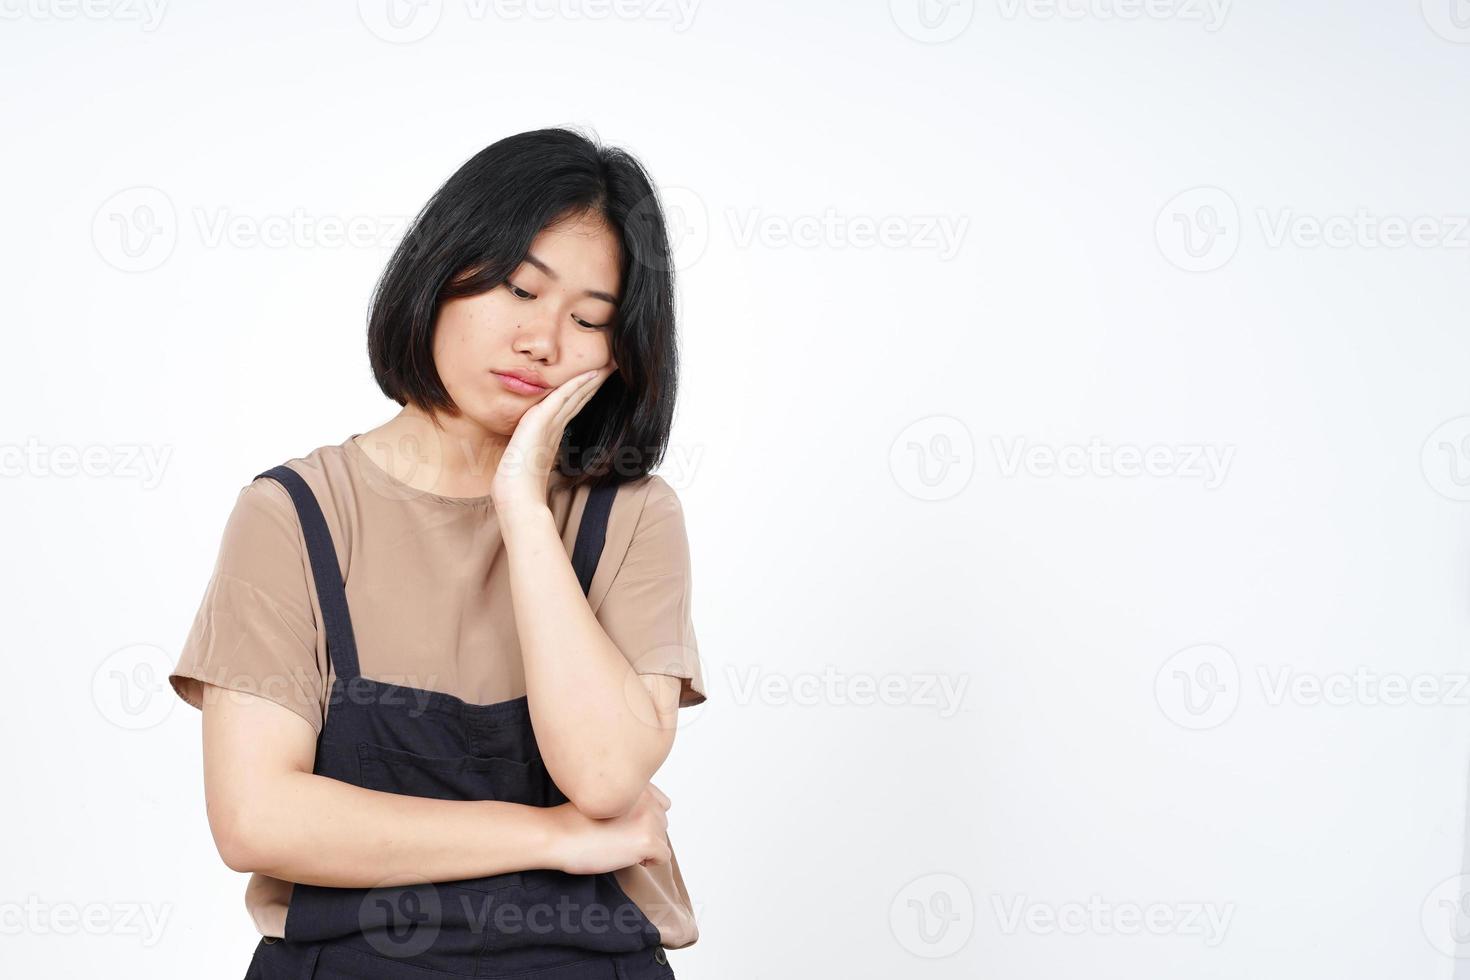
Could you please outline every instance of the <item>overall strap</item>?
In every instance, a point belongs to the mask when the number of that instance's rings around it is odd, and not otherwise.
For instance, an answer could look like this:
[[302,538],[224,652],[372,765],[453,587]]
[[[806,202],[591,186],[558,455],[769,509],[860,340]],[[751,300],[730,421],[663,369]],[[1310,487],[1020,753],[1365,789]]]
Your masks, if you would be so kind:
[[609,514],[618,486],[613,484],[598,487],[591,490],[585,504],[573,550],[572,562],[584,595],[588,594],[591,582],[603,550]]
[[259,474],[254,478],[267,477],[275,479],[287,489],[295,506],[306,544],[327,640],[328,656],[338,677],[343,680],[355,679],[359,674],[357,650],[342,577],[332,539],[317,499],[307,483],[294,469],[282,464]]

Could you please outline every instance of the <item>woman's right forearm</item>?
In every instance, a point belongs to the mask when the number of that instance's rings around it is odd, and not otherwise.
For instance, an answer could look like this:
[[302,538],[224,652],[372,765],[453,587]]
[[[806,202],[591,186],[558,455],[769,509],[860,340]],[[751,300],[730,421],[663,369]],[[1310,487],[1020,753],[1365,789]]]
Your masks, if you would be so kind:
[[227,864],[236,871],[252,871],[293,882],[338,887],[372,887],[410,882],[455,880],[537,868],[558,868],[560,824],[555,809],[503,802],[442,800],[370,790],[329,777],[294,771],[257,784],[256,797],[237,814],[227,835],[217,842]]

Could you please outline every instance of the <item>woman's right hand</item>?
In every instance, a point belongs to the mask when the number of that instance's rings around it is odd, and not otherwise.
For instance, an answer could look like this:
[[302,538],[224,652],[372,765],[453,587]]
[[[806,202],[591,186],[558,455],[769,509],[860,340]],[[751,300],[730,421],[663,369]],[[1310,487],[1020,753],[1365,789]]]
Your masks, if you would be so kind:
[[618,817],[599,819],[587,817],[569,803],[550,808],[557,831],[554,847],[558,869],[571,874],[594,874],[612,871],[638,864],[667,863],[672,856],[667,837],[667,811],[671,804],[670,799],[650,781],[631,810]]

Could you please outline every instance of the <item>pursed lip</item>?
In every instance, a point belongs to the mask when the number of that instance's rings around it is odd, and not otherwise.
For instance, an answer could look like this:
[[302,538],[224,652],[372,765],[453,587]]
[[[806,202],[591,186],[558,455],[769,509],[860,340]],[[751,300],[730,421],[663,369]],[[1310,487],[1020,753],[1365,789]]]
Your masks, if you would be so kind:
[[495,371],[491,372],[517,379],[525,383],[534,385],[544,388],[550,387],[537,373],[517,370],[510,370],[508,371]]

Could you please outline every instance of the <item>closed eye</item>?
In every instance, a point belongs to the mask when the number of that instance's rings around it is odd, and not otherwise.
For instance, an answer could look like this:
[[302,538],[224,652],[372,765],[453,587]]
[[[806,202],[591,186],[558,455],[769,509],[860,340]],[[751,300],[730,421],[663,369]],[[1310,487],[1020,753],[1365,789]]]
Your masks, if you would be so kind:
[[[532,300],[536,298],[534,295],[516,286],[508,281],[505,284],[508,290],[519,299],[528,300]],[[573,321],[586,328],[595,330],[607,328],[608,324],[592,324],[573,316]]]

